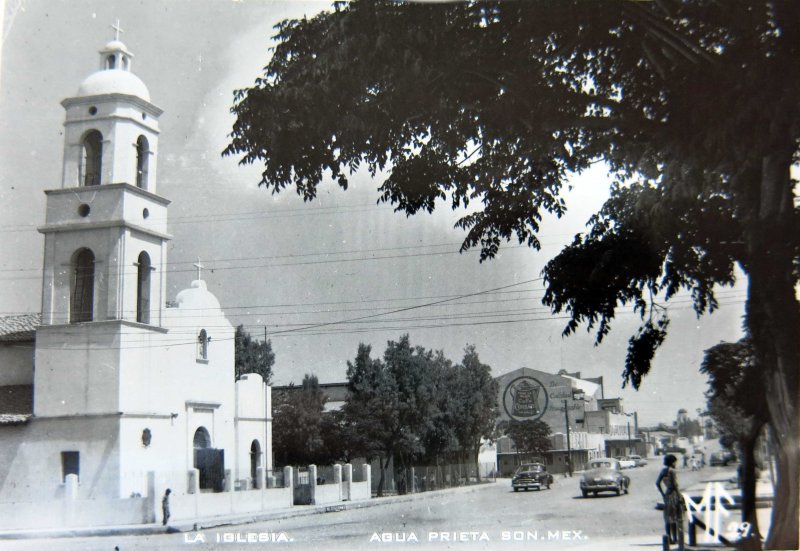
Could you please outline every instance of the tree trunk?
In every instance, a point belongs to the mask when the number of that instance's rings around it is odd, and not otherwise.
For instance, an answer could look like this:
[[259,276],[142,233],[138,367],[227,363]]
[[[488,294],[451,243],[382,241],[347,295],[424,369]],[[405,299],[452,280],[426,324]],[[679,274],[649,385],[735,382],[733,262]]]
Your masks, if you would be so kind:
[[753,420],[751,425],[751,429],[747,435],[739,441],[743,456],[741,460],[741,483],[742,507],[741,518],[742,522],[750,523],[750,531],[745,541],[740,544],[741,551],[758,551],[762,550],[761,537],[756,514],[756,486],[757,476],[755,456],[755,450],[759,435],[763,427],[762,423]]
[[800,417],[798,410],[800,355],[800,307],[795,295],[793,271],[794,249],[789,243],[796,231],[792,187],[789,171],[793,151],[776,149],[763,158],[760,185],[749,207],[750,212],[744,221],[747,252],[745,269],[748,274],[748,294],[746,310],[746,323],[752,339],[755,355],[765,378],[766,397],[771,422],[777,441],[778,475],[767,549],[798,549],[798,519],[800,512],[797,481],[800,477]]
[[377,497],[383,497],[383,492],[385,481],[385,473],[388,466],[389,458],[388,455],[386,461],[384,464],[383,457],[379,456],[378,459],[380,471],[380,477],[378,487],[376,493]]
[[480,468],[479,456],[480,450],[480,443],[474,449],[474,461],[476,468],[476,478],[478,483],[482,482],[481,481]]

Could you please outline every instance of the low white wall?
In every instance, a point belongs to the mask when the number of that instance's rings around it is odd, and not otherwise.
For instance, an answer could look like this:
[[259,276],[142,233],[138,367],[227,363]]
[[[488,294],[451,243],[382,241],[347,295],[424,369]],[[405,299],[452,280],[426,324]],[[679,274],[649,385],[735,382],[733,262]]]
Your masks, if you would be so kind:
[[[274,488],[270,489],[213,493],[205,493],[172,495],[170,499],[171,520],[189,520],[201,517],[231,515],[283,509],[291,507],[293,499],[292,488]],[[156,516],[161,519],[160,512]]]
[[371,486],[370,482],[367,481],[363,482],[350,482],[350,499],[352,500],[371,499]]
[[315,488],[312,499],[314,505],[322,505],[341,502],[341,489],[339,484],[333,483],[335,484],[318,484]]
[[146,498],[129,498],[116,500],[108,499],[86,500],[60,500],[45,502],[26,502],[0,503],[0,529],[7,530],[100,526],[148,523]]

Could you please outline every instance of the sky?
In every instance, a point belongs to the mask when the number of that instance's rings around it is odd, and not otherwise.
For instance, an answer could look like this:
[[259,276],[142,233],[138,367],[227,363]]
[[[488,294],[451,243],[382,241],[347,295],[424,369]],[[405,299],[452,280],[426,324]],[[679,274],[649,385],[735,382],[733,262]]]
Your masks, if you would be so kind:
[[480,264],[477,251],[458,252],[464,233],[453,226],[459,215],[444,204],[433,213],[408,217],[377,201],[380,179],[358,172],[346,192],[329,182],[322,186],[314,203],[305,203],[290,189],[276,196],[258,186],[260,168],[239,165],[236,158],[221,156],[231,130],[233,90],[252,85],[269,58],[275,24],[283,19],[310,16],[330,6],[329,2],[246,0],[26,0],[3,38],[0,74],[0,316],[40,310],[43,236],[35,229],[45,221],[45,190],[60,188],[63,151],[63,98],[76,94],[80,82],[98,68],[98,50],[115,36],[111,26],[118,19],[123,30],[120,38],[135,55],[131,69],[148,86],[152,102],[165,110],[160,119],[158,193],[170,200],[167,290],[171,299],[194,279],[197,259],[206,267],[202,276],[234,325],[242,324],[256,337],[268,336],[276,353],[273,384],[299,383],[307,372],[317,375],[321,382],[344,382],[347,361],[354,359],[359,343],[371,344],[374,356],[381,356],[387,342],[408,333],[412,344],[443,351],[454,363],[461,360],[465,346],[472,345],[497,376],[523,367],[554,373],[562,369],[592,377],[603,376],[606,397],[622,397],[627,412],[638,411],[640,424],[671,423],[681,407],[693,414],[705,405],[706,378],[698,371],[704,348],[741,338],[745,285],[720,290],[720,310],[698,319],[686,297],[670,302],[670,332],[640,390],[621,387],[626,345],[641,320],[629,310],[620,310],[608,336],[596,347],[593,335],[580,328],[577,335],[562,338],[565,316],[553,316],[541,303],[543,265],[580,231],[607,196],[609,182],[601,163],[572,179],[566,218],[543,221],[540,252],[509,242],[497,258]]

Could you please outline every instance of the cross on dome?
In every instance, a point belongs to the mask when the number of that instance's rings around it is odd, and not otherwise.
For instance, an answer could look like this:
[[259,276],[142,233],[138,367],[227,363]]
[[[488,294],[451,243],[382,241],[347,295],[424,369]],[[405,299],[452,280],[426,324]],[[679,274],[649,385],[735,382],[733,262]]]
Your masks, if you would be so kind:
[[119,41],[119,37],[120,33],[124,33],[124,31],[120,26],[120,22],[118,18],[117,18],[115,24],[110,25],[111,28],[115,30],[115,35],[114,39],[115,41]]
[[202,268],[206,267],[201,263],[199,256],[197,259],[197,263],[193,264],[197,269],[197,279],[198,281],[202,281],[201,272]]

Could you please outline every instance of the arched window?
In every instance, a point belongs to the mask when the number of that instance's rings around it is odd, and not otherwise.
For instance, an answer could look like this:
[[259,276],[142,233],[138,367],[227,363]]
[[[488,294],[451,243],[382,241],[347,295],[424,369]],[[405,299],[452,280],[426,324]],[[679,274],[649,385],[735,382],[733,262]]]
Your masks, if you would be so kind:
[[151,278],[150,276],[152,269],[150,258],[146,252],[141,252],[138,258],[137,269],[137,306],[136,321],[140,323],[150,323],[150,284]]
[[72,284],[70,302],[70,323],[75,323],[88,321],[92,321],[93,317],[94,266],[94,256],[91,250],[87,249],[82,249],[73,256],[72,267]]
[[109,69],[115,69],[116,61],[116,59],[114,55],[108,55],[106,59],[106,68]]
[[102,164],[102,144],[103,138],[101,133],[95,129],[86,134],[82,142],[83,150],[82,166],[83,178],[83,186],[92,186],[100,184]]
[[145,136],[139,136],[136,145],[136,157],[137,161],[136,170],[136,186],[143,189],[147,189],[149,156],[149,143]]
[[198,343],[197,358],[201,360],[208,360],[208,345],[210,338],[207,333],[205,329],[201,329],[198,336]]
[[209,434],[206,428],[201,426],[195,431],[193,439],[193,449],[206,449],[211,447],[211,439]]
[[261,463],[261,448],[260,444],[258,440],[253,440],[251,444],[250,456],[251,468],[251,479],[253,482],[253,488],[259,488],[259,482],[257,478],[258,473],[257,470]]

